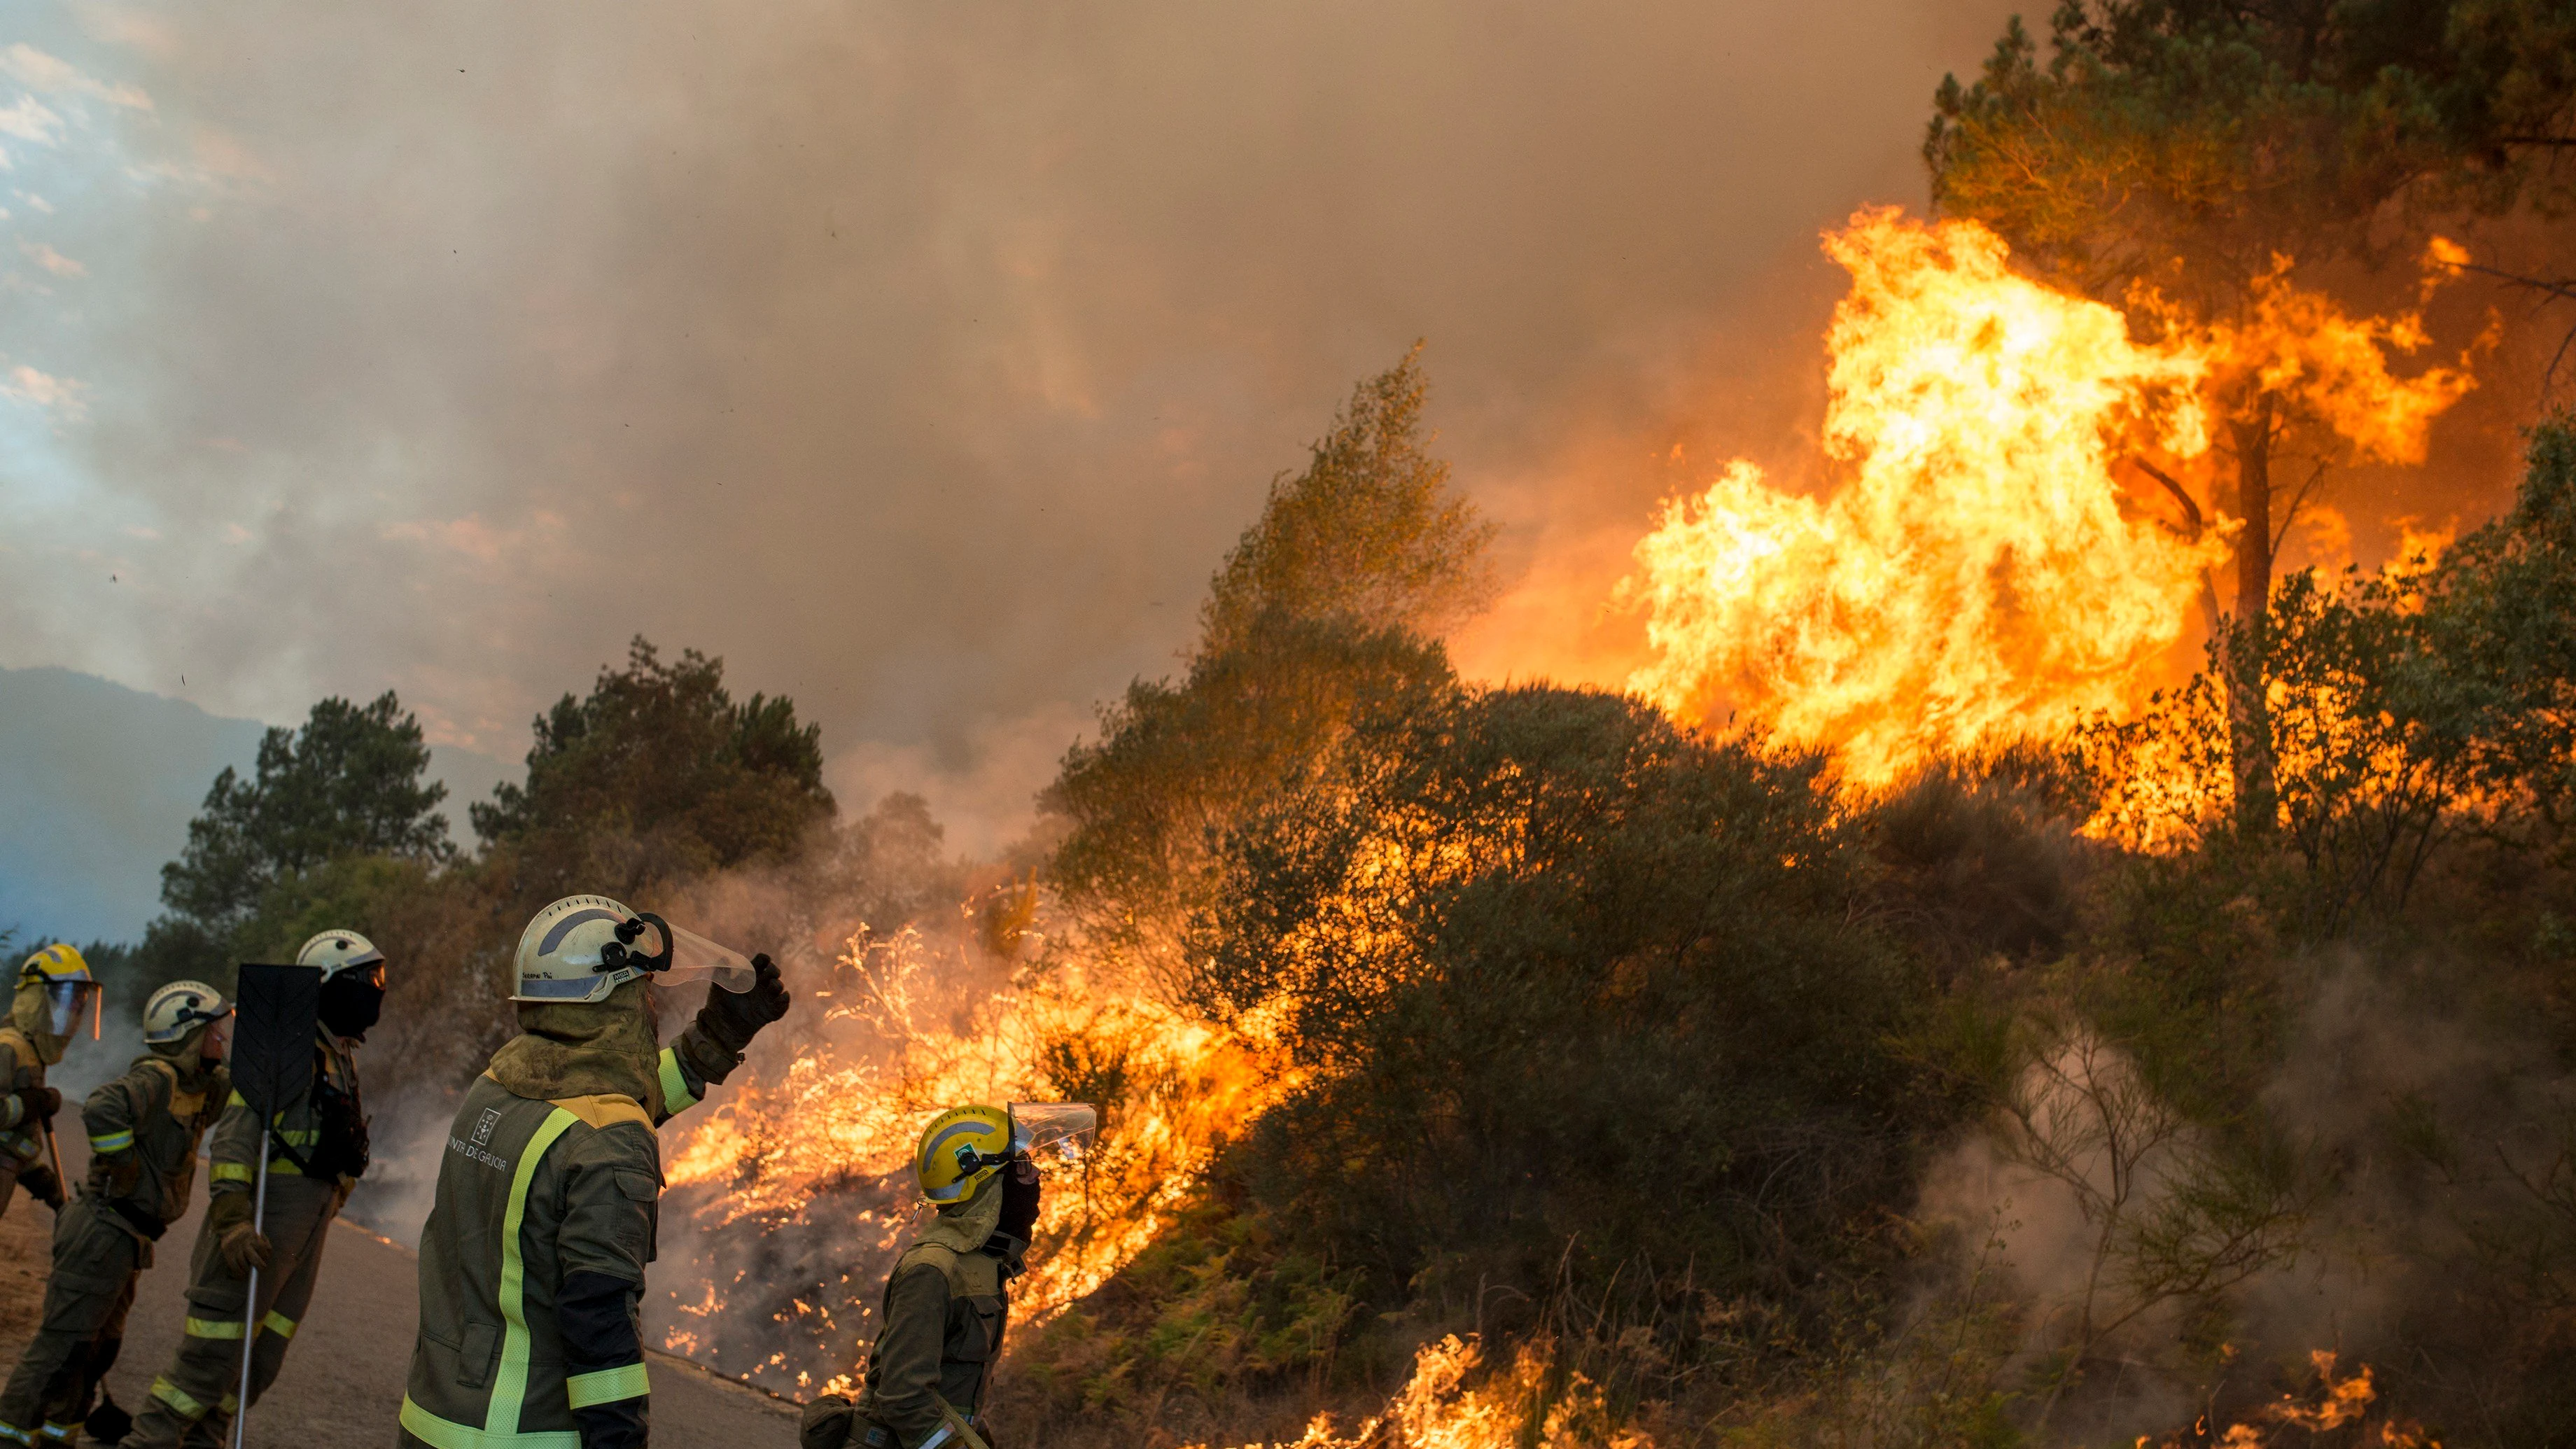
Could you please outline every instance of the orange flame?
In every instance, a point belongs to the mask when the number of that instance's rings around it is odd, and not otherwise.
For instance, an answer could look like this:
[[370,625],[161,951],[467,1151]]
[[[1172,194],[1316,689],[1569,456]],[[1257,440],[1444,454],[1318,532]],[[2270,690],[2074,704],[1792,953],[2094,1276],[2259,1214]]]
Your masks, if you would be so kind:
[[1653,1440],[1637,1429],[1613,1426],[1602,1390],[1579,1372],[1569,1375],[1563,1390],[1552,1396],[1546,1392],[1553,1356],[1546,1344],[1522,1344],[1510,1368],[1475,1380],[1484,1360],[1479,1342],[1452,1334],[1417,1351],[1412,1379],[1380,1415],[1367,1419],[1348,1437],[1335,1434],[1331,1415],[1317,1415],[1300,1438],[1287,1444],[1239,1446],[1243,1449],[1359,1449],[1369,1445],[1392,1449],[1574,1449],[1580,1445],[1606,1449],[1652,1449]]
[[[2013,274],[2004,242],[1973,222],[1915,223],[1886,208],[1861,212],[1824,247],[1853,277],[1831,329],[1825,452],[1849,469],[1844,485],[1822,500],[1777,491],[1751,463],[1735,462],[1698,498],[1673,501],[1640,544],[1622,597],[1645,606],[1654,658],[1629,685],[1685,719],[1719,722],[1738,710],[1770,744],[1836,750],[1849,779],[1881,786],[1937,756],[2062,735],[2086,716],[2127,714],[2148,692],[2150,666],[2179,642],[2208,573],[2243,524],[2195,501],[2189,532],[2130,515],[2115,466],[2160,458],[2166,480],[2206,456],[2220,401],[2261,397],[2371,462],[2420,463],[2432,421],[2475,385],[2467,361],[2399,378],[2388,360],[2428,342],[2420,316],[2354,317],[2328,296],[2292,285],[2286,257],[2256,281],[2247,317],[2201,328],[2188,325],[2151,290],[2132,297],[2132,308],[2163,323],[2161,339],[2138,339],[2120,312]],[[2426,294],[2466,263],[2463,249],[2438,239],[2424,257]]]
[[1914,223],[1889,210],[1864,212],[1825,245],[1854,281],[1832,324],[1826,450],[1853,467],[1849,483],[1823,502],[1773,490],[1750,463],[1735,463],[1698,499],[1673,503],[1635,553],[1639,568],[1622,590],[1647,606],[1655,659],[1630,685],[1686,718],[1720,719],[1729,705],[1750,712],[1775,744],[1836,747],[1852,779],[1883,784],[1931,755],[2066,730],[2087,713],[2125,704],[2138,668],[2181,638],[2189,602],[2218,542],[2191,542],[2123,516],[2113,440],[2187,459],[2208,448],[2204,355],[2187,345],[2134,342],[2117,310],[2050,290],[2008,271],[2005,244],[1974,222]]
[[[1051,1167],[1029,1273],[1013,1284],[1015,1316],[1040,1323],[1104,1282],[1150,1244],[1226,1134],[1264,1105],[1279,1084],[1241,1038],[1144,998],[1092,987],[1071,969],[1041,988],[956,998],[944,995],[917,931],[887,940],[852,939],[839,959],[823,1027],[778,1077],[743,1081],[706,1115],[689,1119],[665,1170],[671,1187],[722,1186],[699,1215],[704,1226],[796,1220],[825,1195],[874,1194],[859,1222],[872,1238],[852,1245],[889,1260],[927,1213],[911,1187],[910,1161],[922,1126],[937,1112],[956,1103],[1050,1099],[1049,1053],[1071,1042],[1116,1053],[1123,1077],[1144,1086],[1108,1112],[1101,1144],[1088,1162]],[[792,1316],[818,1349],[845,1355],[860,1334],[801,1301]],[[712,1321],[727,1310],[727,1291],[710,1282],[704,1300],[673,1305],[687,1319]],[[666,1345],[679,1352],[694,1330],[674,1328]],[[860,1288],[862,1316],[874,1295],[871,1283]],[[820,1386],[847,1388],[846,1374]]]

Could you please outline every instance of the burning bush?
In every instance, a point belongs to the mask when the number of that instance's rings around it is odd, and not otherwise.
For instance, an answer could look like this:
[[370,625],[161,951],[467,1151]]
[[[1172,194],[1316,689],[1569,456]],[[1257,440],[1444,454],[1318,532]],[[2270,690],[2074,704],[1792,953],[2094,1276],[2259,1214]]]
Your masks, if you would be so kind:
[[1793,1298],[1850,1261],[1857,1226],[1903,1191],[1908,1140],[1948,1110],[1889,1045],[1922,998],[1919,979],[1857,914],[1859,855],[1807,758],[1773,758],[1691,737],[1639,701],[1598,693],[1534,687],[1456,694],[1426,711],[1361,721],[1342,769],[1283,799],[1228,841],[1219,901],[1193,920],[1189,998],[1216,1017],[1263,1035],[1302,1076],[1256,1129],[1236,1169],[1275,1220],[1368,1274],[1377,1302],[1396,1307],[1410,1291],[1456,1304],[1502,1290],[1536,1299],[1556,1286],[1598,1293],[1624,1263],[1690,1277],[1699,1290]]

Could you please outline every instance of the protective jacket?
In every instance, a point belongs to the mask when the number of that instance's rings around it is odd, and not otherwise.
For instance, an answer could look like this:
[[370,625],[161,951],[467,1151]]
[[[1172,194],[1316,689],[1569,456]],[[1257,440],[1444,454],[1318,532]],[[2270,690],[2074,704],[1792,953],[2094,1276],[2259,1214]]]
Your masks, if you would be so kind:
[[137,1059],[123,1076],[92,1091],[80,1113],[94,1154],[80,1198],[57,1218],[42,1322],[0,1393],[0,1445],[28,1443],[39,1437],[63,1443],[86,1415],[99,1380],[116,1357],[137,1275],[153,1262],[153,1245],[186,1207],[200,1141],[229,1092],[229,1076],[221,1066],[206,1067],[198,1055],[203,1028],[179,1043]]
[[46,1062],[25,1034],[13,1025],[0,1025],[0,1213],[5,1213],[12,1200],[18,1177],[46,1162],[47,1154],[43,1124],[27,1119],[23,1105],[15,1093],[45,1086]]
[[354,1053],[326,1030],[317,1030],[313,1084],[306,1098],[277,1112],[265,1135],[246,1101],[237,1093],[230,1094],[228,1106],[214,1130],[210,1148],[210,1194],[253,1190],[259,1155],[264,1145],[269,1157],[271,1176],[297,1174],[348,1189],[367,1168],[368,1140]]
[[1016,1248],[993,1233],[1002,1209],[1002,1182],[995,1177],[966,1202],[943,1210],[898,1261],[886,1285],[879,1335],[867,1365],[851,1444],[869,1449],[955,1449],[981,1437],[981,1415],[993,1368],[998,1361],[1008,1320],[1007,1279],[1020,1269]]
[[527,1034],[507,1045],[469,1091],[451,1129],[420,1254],[420,1328],[400,1419],[402,1444],[448,1449],[628,1449],[647,1443],[647,1386],[638,1308],[646,1263],[652,1261],[661,1175],[655,1127],[693,1103],[740,1062],[692,1025],[670,1049],[653,1052],[643,982],[631,982],[598,1006],[548,1005],[521,1008]]
[[354,1053],[326,1030],[318,1030],[313,1087],[306,1098],[274,1114],[267,1134],[241,1094],[233,1093],[210,1138],[209,1209],[192,1253],[184,1333],[167,1369],[155,1378],[125,1444],[128,1449],[172,1449],[184,1441],[221,1439],[236,1403],[248,1306],[248,1277],[233,1271],[220,1253],[224,1223],[250,1218],[259,1155],[264,1149],[270,1161],[266,1211],[259,1230],[272,1246],[268,1263],[259,1274],[260,1301],[251,1356],[250,1402],[257,1404],[279,1373],[290,1343],[309,1307],[330,1225],[366,1164],[366,1137]]
[[[125,1074],[90,1093],[81,1111],[93,1157],[83,1193],[144,1240],[155,1241],[184,1213],[194,1184],[198,1144],[231,1095],[229,1073],[223,1066],[191,1070],[156,1052],[136,1059]],[[147,1250],[142,1267],[151,1266]]]

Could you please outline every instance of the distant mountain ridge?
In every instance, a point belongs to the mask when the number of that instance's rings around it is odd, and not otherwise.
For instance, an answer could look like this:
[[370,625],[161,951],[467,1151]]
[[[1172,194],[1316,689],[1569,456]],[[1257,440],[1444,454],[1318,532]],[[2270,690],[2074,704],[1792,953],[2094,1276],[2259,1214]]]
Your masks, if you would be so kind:
[[[0,929],[15,928],[21,940],[35,938],[133,940],[159,909],[159,868],[185,845],[187,823],[224,766],[251,769],[265,724],[212,715],[192,703],[142,692],[70,669],[0,669]],[[460,843],[471,843],[464,802],[485,797],[494,782],[516,772],[485,756],[439,748],[432,772],[451,786],[443,808]]]

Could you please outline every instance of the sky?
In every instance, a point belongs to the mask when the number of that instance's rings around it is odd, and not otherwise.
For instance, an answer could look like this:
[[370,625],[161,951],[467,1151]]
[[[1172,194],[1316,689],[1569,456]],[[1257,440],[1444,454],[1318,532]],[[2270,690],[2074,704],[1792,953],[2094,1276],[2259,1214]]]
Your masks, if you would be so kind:
[[12,6],[0,23],[0,540],[0,668],[63,667],[234,718],[293,723],[316,697],[397,691],[448,750],[515,761],[532,714],[643,636],[723,656],[738,690],[788,694],[823,727],[831,782],[852,810],[891,788],[925,788],[970,846],[995,844],[1105,697],[1173,666],[1212,568],[1353,385],[1423,338],[1440,450],[1501,532],[1506,601],[1454,642],[1470,673],[1615,677],[1626,630],[1602,605],[1657,500],[1741,452],[1789,473],[1822,405],[1820,329],[1840,286],[1815,242],[1864,203],[1924,204],[1918,145],[1942,73],[1974,70],[2014,6],[1984,0],[1707,3],[914,4],[782,1],[768,5]]

